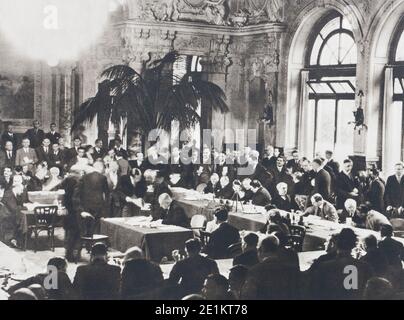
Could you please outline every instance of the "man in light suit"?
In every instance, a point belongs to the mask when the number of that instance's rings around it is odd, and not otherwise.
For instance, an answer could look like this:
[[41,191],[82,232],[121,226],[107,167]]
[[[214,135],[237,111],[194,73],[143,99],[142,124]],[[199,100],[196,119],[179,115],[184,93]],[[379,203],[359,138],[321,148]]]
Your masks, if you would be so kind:
[[308,216],[311,215],[320,217],[324,220],[335,222],[337,223],[339,219],[337,211],[335,207],[330,203],[324,200],[322,196],[319,194],[315,194],[311,199],[311,201],[313,205],[307,209],[304,213],[304,216]]
[[28,165],[29,171],[33,171],[34,167],[34,166],[38,161],[37,155],[34,149],[30,148],[30,141],[28,138],[24,138],[22,142],[22,148],[18,150],[17,150],[15,166],[22,166]]

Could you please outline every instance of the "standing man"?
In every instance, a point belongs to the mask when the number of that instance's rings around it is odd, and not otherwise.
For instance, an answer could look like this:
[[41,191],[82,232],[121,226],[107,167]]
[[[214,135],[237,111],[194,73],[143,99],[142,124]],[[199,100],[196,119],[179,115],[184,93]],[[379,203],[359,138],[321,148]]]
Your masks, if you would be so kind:
[[371,180],[368,191],[367,189],[366,200],[369,204],[371,209],[379,212],[384,213],[385,211],[384,201],[385,187],[384,183],[383,183],[379,177],[379,170],[377,169],[370,169],[369,174],[370,180],[370,182]]
[[326,160],[326,166],[330,168],[333,172],[336,177],[340,172],[340,167],[339,163],[334,160],[333,157],[333,152],[329,150],[325,152]]
[[395,174],[391,176],[387,179],[386,185],[385,196],[386,210],[391,211],[392,209],[396,209],[401,210],[404,206],[404,164],[401,162],[395,165]]
[[18,150],[17,149],[16,160],[15,165],[18,166],[24,167],[24,166],[28,165],[28,170],[33,172],[34,166],[38,161],[37,155],[34,149],[30,147],[30,139],[27,137],[23,139],[22,144],[22,148]]
[[17,148],[18,144],[17,136],[14,134],[13,130],[13,126],[10,122],[9,124],[7,124],[5,132],[2,134],[1,139],[1,146],[3,147],[5,146],[7,142],[11,142],[13,145],[15,150]]
[[30,146],[35,149],[39,147],[42,143],[43,139],[45,138],[45,134],[43,130],[40,129],[40,122],[37,120],[36,119],[33,123],[33,128],[30,129],[26,131],[25,135],[24,133],[24,138],[28,138],[30,141]]
[[343,169],[338,175],[336,181],[336,192],[337,196],[336,205],[338,210],[343,210],[344,208],[345,201],[349,198],[355,199],[359,205],[360,203],[359,185],[357,179],[353,175],[352,171],[353,167],[353,162],[348,159],[343,162]]
[[93,230],[87,230],[92,236],[93,232],[98,233],[100,225],[99,224],[101,218],[107,216],[106,208],[108,208],[107,202],[109,198],[109,188],[107,179],[104,174],[105,168],[103,162],[97,162],[93,165],[95,171],[91,173],[85,174],[82,178],[78,187],[78,194],[80,198],[80,205],[79,212],[84,213],[85,218],[94,218],[94,226]]
[[102,159],[101,160],[105,157],[106,153],[106,151],[103,147],[103,142],[101,139],[97,139],[95,142],[94,152],[92,155],[94,161],[97,161],[98,159]]
[[300,159],[298,150],[294,150],[292,153],[292,155],[293,159],[292,159],[287,162],[287,167],[293,169],[293,173],[294,173],[301,170]]
[[[73,146],[72,148],[67,150],[66,153],[66,161],[69,163],[74,162],[77,157],[79,153],[79,149],[81,148],[82,142],[81,138],[79,137],[75,137],[73,141]],[[59,140],[59,144],[61,145],[60,138]]]
[[47,133],[45,137],[50,140],[51,145],[52,145],[59,142],[59,140],[61,137],[60,132],[59,134],[56,130],[56,126],[57,127],[55,123],[52,123],[50,126],[50,132]]
[[323,199],[328,201],[330,199],[331,193],[331,177],[329,173],[323,168],[323,162],[322,160],[317,158],[318,159],[314,159],[312,163],[312,167],[315,173],[315,176],[313,180],[312,179],[312,184],[314,188],[313,190],[313,194],[320,194],[323,198]]

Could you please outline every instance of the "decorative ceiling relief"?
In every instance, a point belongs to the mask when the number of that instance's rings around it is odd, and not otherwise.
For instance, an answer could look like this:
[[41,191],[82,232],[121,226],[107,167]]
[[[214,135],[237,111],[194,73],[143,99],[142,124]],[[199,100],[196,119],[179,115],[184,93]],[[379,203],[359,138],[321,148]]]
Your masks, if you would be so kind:
[[137,14],[134,18],[147,20],[177,22],[178,21],[188,21],[204,23],[221,26],[232,26],[241,27],[249,25],[272,22],[283,22],[284,18],[284,5],[285,0],[167,0],[163,1],[159,0],[139,0],[137,4],[137,11],[142,13],[141,15]]

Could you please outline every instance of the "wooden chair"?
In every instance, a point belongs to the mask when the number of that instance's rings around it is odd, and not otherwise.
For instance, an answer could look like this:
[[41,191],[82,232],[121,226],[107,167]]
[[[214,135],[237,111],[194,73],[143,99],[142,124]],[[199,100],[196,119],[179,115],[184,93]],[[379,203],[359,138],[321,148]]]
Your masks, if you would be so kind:
[[234,258],[242,253],[242,243],[240,242],[229,246],[228,248],[229,256],[230,258]]
[[42,232],[47,232],[48,238],[48,242],[50,239],[50,247],[52,251],[55,251],[54,235],[55,227],[56,220],[58,211],[58,206],[41,206],[43,207],[38,207],[34,209],[34,217],[35,225],[29,225],[27,232],[25,236],[24,250],[28,249],[27,248],[28,239],[33,232],[34,236],[34,252],[37,252],[37,245],[39,234]]
[[193,229],[194,236],[197,238],[201,238],[201,231],[205,231],[206,230],[207,220],[205,216],[203,215],[196,215],[194,216],[193,216],[190,223],[191,229],[192,231]]
[[304,241],[306,233],[306,228],[302,226],[294,225],[293,225],[289,227],[289,228],[291,235],[288,240],[288,245],[297,252],[302,252],[303,250]]
[[211,233],[204,231],[200,231],[200,238],[202,245],[203,249],[204,248],[208,245],[211,235]]
[[295,225],[291,225],[290,227],[289,225],[290,234],[293,236],[299,236],[303,238],[305,237],[306,233],[306,228],[302,226]]
[[100,242],[104,243],[108,248],[109,246],[109,237],[104,235],[95,234],[93,233],[94,229],[94,220],[92,219],[88,219],[84,222],[85,224],[85,229],[86,227],[85,235],[81,237],[81,249],[85,248],[88,253],[91,253],[91,250],[94,244]]

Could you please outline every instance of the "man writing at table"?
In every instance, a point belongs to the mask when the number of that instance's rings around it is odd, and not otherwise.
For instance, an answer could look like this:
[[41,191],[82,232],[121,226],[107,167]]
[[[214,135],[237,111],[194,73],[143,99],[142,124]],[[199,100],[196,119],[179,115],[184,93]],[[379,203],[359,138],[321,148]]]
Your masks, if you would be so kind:
[[313,205],[306,210],[303,215],[307,216],[311,215],[319,217],[324,220],[332,221],[337,223],[339,219],[336,208],[330,203],[329,202],[324,200],[322,196],[319,194],[315,194],[311,199],[311,201]]
[[177,204],[167,193],[164,193],[159,196],[158,200],[160,207],[156,210],[154,210],[153,215],[153,220],[162,220],[162,223],[166,225],[181,226],[179,227],[189,228],[190,225],[189,220],[185,213],[184,209]]

